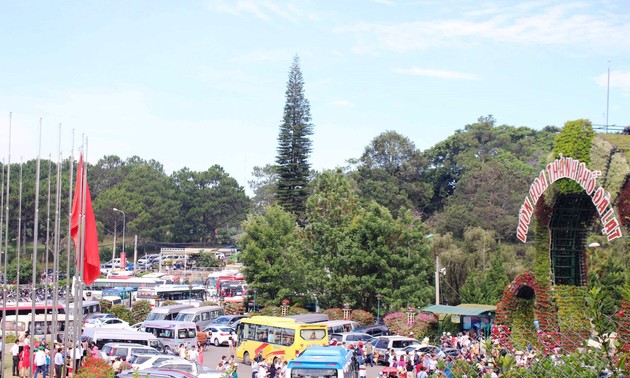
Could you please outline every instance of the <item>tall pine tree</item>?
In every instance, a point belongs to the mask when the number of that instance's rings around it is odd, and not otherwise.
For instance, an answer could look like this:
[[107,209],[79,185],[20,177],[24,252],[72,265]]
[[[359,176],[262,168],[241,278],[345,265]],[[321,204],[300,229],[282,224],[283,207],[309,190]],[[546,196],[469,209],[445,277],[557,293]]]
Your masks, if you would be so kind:
[[310,166],[308,160],[311,150],[312,141],[308,138],[313,132],[313,127],[311,123],[310,106],[304,95],[304,83],[302,74],[299,64],[299,58],[295,56],[290,70],[286,93],[286,102],[284,110],[283,122],[280,128],[276,160],[278,179],[276,192],[278,203],[286,210],[296,215],[299,220],[303,217],[308,192],[307,188]]

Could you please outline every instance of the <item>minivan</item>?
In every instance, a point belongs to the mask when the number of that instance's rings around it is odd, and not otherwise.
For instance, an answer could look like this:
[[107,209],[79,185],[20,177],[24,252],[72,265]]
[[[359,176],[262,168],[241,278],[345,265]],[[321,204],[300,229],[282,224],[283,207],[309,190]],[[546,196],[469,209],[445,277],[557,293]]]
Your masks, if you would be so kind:
[[103,347],[99,353],[100,353],[101,358],[107,362],[111,362],[117,357],[125,357],[126,360],[129,360],[132,354],[159,354],[159,351],[154,348],[139,344],[129,343],[106,343]]
[[410,345],[420,345],[420,342],[417,340],[412,338],[401,336],[381,336],[376,339],[372,344],[374,345],[374,353],[378,354],[378,358],[377,363],[387,363],[388,354],[389,350],[393,349],[394,351],[398,351]]
[[166,353],[176,353],[178,350],[180,345],[182,344],[186,347],[197,345],[197,328],[196,324],[192,322],[176,321],[170,320],[172,321],[145,321],[140,329],[140,331],[152,333],[159,340],[164,344]]
[[357,332],[366,333],[375,337],[384,336],[389,335],[389,331],[387,326],[380,324],[374,324],[372,325],[368,325],[359,327],[353,330],[353,332]]
[[222,306],[204,306],[202,307],[185,309],[180,311],[175,320],[179,321],[183,321],[194,322],[198,327],[198,329],[203,329],[209,324],[213,323],[215,319],[219,318],[220,316],[224,314],[224,310]]

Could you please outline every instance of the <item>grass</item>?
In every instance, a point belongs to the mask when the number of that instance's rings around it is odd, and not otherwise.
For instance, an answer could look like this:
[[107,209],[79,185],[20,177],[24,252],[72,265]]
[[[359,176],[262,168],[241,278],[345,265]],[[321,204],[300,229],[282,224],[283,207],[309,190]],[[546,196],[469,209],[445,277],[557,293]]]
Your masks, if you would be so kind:
[[619,150],[624,153],[624,155],[629,162],[630,160],[630,135],[614,134],[608,134],[598,133],[597,136],[609,142],[615,146]]

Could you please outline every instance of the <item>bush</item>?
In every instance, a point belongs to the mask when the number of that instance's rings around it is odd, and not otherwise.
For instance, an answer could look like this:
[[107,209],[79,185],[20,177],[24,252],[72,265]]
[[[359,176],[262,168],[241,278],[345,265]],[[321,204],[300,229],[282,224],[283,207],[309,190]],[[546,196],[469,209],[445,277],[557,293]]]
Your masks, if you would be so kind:
[[356,321],[361,326],[372,324],[374,323],[374,316],[370,313],[368,312],[363,310],[357,309],[358,310],[353,310],[350,314],[350,320]]
[[165,306],[175,305],[179,304],[178,302],[170,300],[166,300],[160,303],[160,307]]
[[130,309],[124,305],[120,304],[111,307],[110,313],[113,314],[119,318],[131,324],[133,321],[132,317],[132,313]]
[[115,372],[111,366],[107,364],[104,360],[97,358],[92,358],[88,357],[83,365],[79,368],[75,377],[78,378],[114,378]]
[[152,309],[149,301],[145,300],[139,300],[134,302],[132,306],[131,313],[131,317],[132,321],[131,324],[133,324],[144,321]]
[[329,316],[329,320],[342,320],[343,318],[343,311],[339,308],[330,308],[332,309],[327,309],[321,312]]
[[99,303],[101,307],[101,311],[104,313],[110,313],[112,305],[111,302],[104,300],[100,299],[99,302]]

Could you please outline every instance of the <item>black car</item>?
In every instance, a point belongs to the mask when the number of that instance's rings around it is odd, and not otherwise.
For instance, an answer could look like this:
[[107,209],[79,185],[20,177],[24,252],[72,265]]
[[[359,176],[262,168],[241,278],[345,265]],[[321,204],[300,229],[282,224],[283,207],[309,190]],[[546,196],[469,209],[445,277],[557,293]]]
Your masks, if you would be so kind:
[[361,333],[365,333],[370,335],[374,337],[384,336],[389,335],[389,331],[387,327],[387,326],[380,324],[376,324],[374,325],[370,325],[359,327],[354,329],[353,332]]

